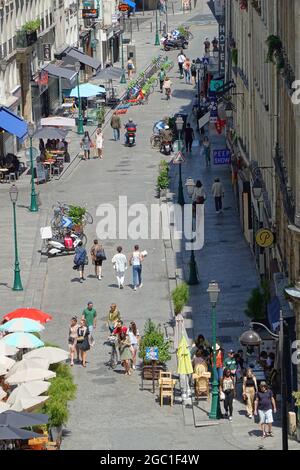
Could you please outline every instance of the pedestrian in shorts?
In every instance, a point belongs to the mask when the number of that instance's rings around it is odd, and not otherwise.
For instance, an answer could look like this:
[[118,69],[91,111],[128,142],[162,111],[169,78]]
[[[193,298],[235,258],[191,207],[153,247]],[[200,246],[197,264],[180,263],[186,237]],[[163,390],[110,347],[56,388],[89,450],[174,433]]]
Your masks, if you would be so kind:
[[276,413],[276,403],[271,390],[267,386],[266,382],[262,381],[259,386],[259,390],[256,394],[254,415],[256,416],[258,412],[260,421],[260,425],[262,432],[262,438],[270,437],[274,437],[272,430],[273,416],[273,412]]

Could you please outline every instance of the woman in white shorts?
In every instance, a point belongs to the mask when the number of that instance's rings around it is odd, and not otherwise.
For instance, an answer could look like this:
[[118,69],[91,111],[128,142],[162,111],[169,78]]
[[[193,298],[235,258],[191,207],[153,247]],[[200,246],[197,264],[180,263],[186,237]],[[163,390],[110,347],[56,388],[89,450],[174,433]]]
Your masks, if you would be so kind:
[[[272,391],[267,386],[266,382],[262,381],[259,386],[259,390],[256,394],[255,403],[255,410],[254,414],[257,415],[257,411],[260,419],[260,424],[263,435],[261,436],[264,438],[269,437],[273,437],[272,429],[273,417],[273,410],[276,414],[276,404],[273,395]],[[266,433],[266,428],[268,430]]]

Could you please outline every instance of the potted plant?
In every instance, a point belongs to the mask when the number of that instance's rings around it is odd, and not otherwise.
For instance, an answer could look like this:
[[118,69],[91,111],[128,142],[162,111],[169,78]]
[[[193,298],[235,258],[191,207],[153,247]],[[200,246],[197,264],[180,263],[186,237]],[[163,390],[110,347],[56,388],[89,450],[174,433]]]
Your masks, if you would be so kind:
[[57,397],[52,397],[44,404],[43,408],[43,412],[49,416],[48,427],[52,437],[53,442],[61,439],[62,431],[62,426],[67,423],[69,414],[66,401],[56,396]]
[[160,364],[164,364],[171,359],[170,350],[171,341],[164,338],[164,334],[161,329],[161,325],[159,324],[157,325],[149,318],[145,324],[144,330],[144,334],[141,339],[139,346],[139,356],[143,361],[145,365],[149,363],[146,358],[146,348],[151,347],[158,347],[158,361]]
[[300,442],[300,391],[294,391],[292,394],[292,395],[295,400],[295,405],[297,408],[297,441]]
[[189,299],[189,289],[188,285],[184,282],[182,282],[173,290],[171,294],[174,307],[175,316],[182,312],[184,306],[188,303]]
[[100,107],[96,112],[96,116],[98,123],[99,126],[103,126],[103,125],[105,122],[105,111],[104,107]]
[[[283,59],[283,64],[284,66],[284,61],[282,53],[283,49],[283,45],[282,42],[278,36],[274,35],[269,35],[266,41],[268,47],[267,62],[275,64],[274,60],[275,58],[277,62],[277,66],[281,67],[280,62],[281,64]],[[280,58],[281,56],[282,60]]]
[[79,232],[83,232],[83,219],[86,212],[86,209],[80,206],[70,206],[68,214],[68,216],[72,221],[74,225],[74,229]]
[[260,287],[256,288],[251,291],[251,295],[247,303],[247,307],[245,310],[246,315],[252,320],[257,321],[264,320],[266,315],[266,304],[264,295],[260,288],[258,288]]
[[30,33],[37,31],[40,27],[41,25],[41,21],[38,17],[36,20],[32,20],[27,22],[22,26],[22,30],[29,34]]
[[231,51],[232,63],[233,63],[235,67],[237,67],[238,61],[238,50],[237,48],[233,48]]

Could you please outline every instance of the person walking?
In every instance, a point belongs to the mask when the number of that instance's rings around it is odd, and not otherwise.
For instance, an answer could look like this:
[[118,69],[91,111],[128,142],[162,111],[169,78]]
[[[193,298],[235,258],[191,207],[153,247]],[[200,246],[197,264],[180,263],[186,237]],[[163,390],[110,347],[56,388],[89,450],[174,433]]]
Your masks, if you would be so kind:
[[98,127],[96,131],[95,138],[95,146],[97,150],[98,158],[102,159],[103,157],[103,135],[102,128],[100,127]]
[[135,68],[132,58],[128,57],[127,66],[128,79],[132,79],[131,78],[134,72]]
[[224,191],[222,183],[221,183],[219,178],[216,178],[215,181],[212,186],[212,194],[215,200],[215,204],[216,212],[217,213],[223,212],[222,205],[222,199],[224,196]]
[[84,135],[81,141],[81,148],[83,149],[84,153],[84,160],[90,159],[90,150],[93,145],[93,144],[89,135],[89,131],[85,131]]
[[166,99],[169,100],[171,96],[171,89],[172,83],[170,79],[166,76],[164,81],[163,88],[165,89]]
[[191,66],[191,72],[192,84],[195,85],[196,85],[197,79],[197,71],[196,62],[193,58]]
[[203,186],[201,181],[199,180],[197,180],[196,184],[193,191],[192,198],[193,215],[196,216],[197,203],[198,204],[204,204],[204,203],[206,199],[206,194]]
[[120,355],[120,357],[121,363],[125,370],[125,375],[131,375],[131,369],[132,351],[131,342],[129,337],[125,332],[121,332],[119,336],[118,344]]
[[136,292],[138,286],[139,287],[141,288],[143,286],[142,281],[142,261],[144,260],[144,256],[142,254],[139,249],[139,245],[134,245],[134,250],[130,258],[130,265],[132,266],[133,280],[133,288]]
[[229,419],[229,421],[232,421],[233,415],[233,410],[234,388],[234,382],[229,369],[225,369],[223,375],[223,376],[220,381],[220,395],[222,391],[225,396],[224,401],[225,417]]
[[116,111],[115,111],[112,116],[111,118],[110,125],[113,130],[113,136],[115,141],[120,140],[120,136],[121,122],[120,116],[118,115]]
[[255,395],[258,391],[257,384],[257,380],[251,368],[248,368],[245,376],[243,379],[243,398],[246,403],[246,405],[247,417],[251,419],[254,413],[254,407]]
[[90,344],[94,347],[94,338],[93,333],[96,328],[97,318],[97,313],[93,306],[93,302],[89,301],[86,308],[83,310],[82,315],[82,319],[84,319],[86,323],[89,333]]
[[115,303],[112,303],[107,317],[106,324],[108,327],[111,334],[112,334],[116,327],[117,322],[120,320],[121,320],[121,315]]
[[[70,357],[70,366],[74,366],[74,356],[76,349],[77,338],[77,334],[79,326],[76,316],[73,316],[70,323],[68,341]],[[78,350],[77,353],[77,362],[79,359],[78,354]]]
[[139,332],[137,328],[136,323],[132,321],[129,326],[128,335],[131,343],[132,349],[132,369],[135,370],[136,368],[136,362],[138,349],[140,337]]
[[[259,386],[259,391],[256,393],[254,405],[254,415],[256,416],[258,411],[260,421],[260,425],[262,432],[262,438],[273,437],[272,429],[273,417],[273,412],[276,413],[276,403],[274,399],[272,391],[268,387],[265,381],[262,381]],[[268,429],[268,432],[265,430]]]
[[210,54],[210,42],[208,37],[207,36],[204,42],[204,48],[206,56],[208,54]]
[[183,68],[185,80],[186,85],[191,83],[191,63],[189,58],[186,58],[183,64]]
[[102,280],[102,264],[105,259],[106,261],[106,256],[103,247],[101,243],[100,244],[96,238],[90,250],[92,261],[95,267],[95,276],[100,280]]
[[158,75],[158,76],[160,87],[160,92],[163,93],[163,89],[164,81],[166,77],[166,74],[163,68],[162,67]]
[[126,256],[122,253],[122,247],[118,245],[117,250],[117,254],[114,255],[112,259],[113,266],[116,272],[116,275],[119,289],[124,289],[125,272],[127,269],[127,260]]
[[83,244],[81,240],[75,250],[74,262],[74,266],[73,269],[77,269],[79,272],[80,277],[80,281],[81,283],[85,280],[84,275],[84,268],[88,261],[86,249],[83,246]]
[[184,131],[185,143],[186,151],[188,152],[192,152],[192,144],[195,137],[194,131],[190,123],[187,123],[187,125]]
[[177,57],[178,66],[180,74],[180,78],[183,78],[183,65],[186,59],[186,57],[182,50],[181,50]]
[[[217,342],[216,344],[216,364],[218,380],[220,382],[221,378],[222,380],[224,369],[224,352],[223,350]],[[212,352],[210,357],[212,366],[212,370],[214,366],[213,356],[213,352]]]
[[89,337],[89,330],[86,324],[86,323],[85,319],[81,319],[80,324],[77,331],[77,337],[76,341],[82,362],[83,367],[86,367],[86,360],[87,352],[90,348]]
[[207,136],[205,136],[203,140],[203,146],[206,163],[206,167],[212,166],[211,165],[211,149],[210,142]]

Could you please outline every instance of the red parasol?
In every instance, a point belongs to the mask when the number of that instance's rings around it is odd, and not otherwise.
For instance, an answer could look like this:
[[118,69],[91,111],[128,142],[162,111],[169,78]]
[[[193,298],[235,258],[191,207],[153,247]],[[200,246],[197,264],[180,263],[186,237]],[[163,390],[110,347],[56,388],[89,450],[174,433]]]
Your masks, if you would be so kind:
[[52,317],[48,314],[41,311],[37,309],[31,308],[20,308],[10,313],[9,313],[4,316],[4,319],[8,321],[12,319],[19,318],[26,318],[37,321],[41,323],[46,323],[52,320]]

